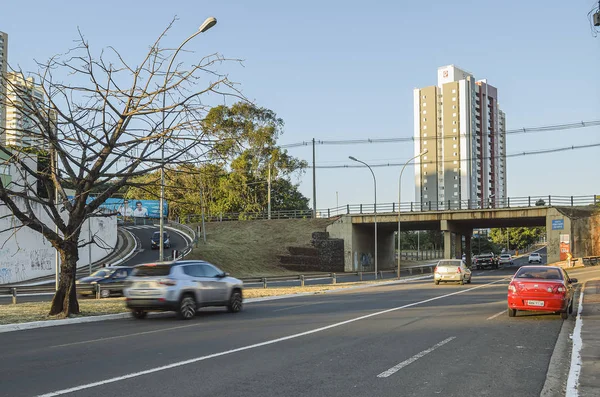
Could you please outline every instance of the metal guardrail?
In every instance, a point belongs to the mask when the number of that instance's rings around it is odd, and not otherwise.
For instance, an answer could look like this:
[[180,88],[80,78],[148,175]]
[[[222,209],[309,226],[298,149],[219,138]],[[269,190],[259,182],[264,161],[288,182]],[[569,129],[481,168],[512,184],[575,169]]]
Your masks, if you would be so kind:
[[[245,284],[262,284],[262,288],[268,288],[269,283],[273,283],[291,281],[298,281],[300,287],[304,287],[306,281],[313,280],[328,280],[322,284],[332,283],[336,285],[338,277],[359,276],[359,281],[363,281],[364,276],[376,273],[372,271],[358,271],[356,272],[328,273],[315,273],[280,276],[258,277],[240,278]],[[123,283],[113,283],[109,284],[84,284],[76,286],[78,295],[85,294],[95,295],[97,299],[109,297],[111,292],[120,292],[127,285]],[[17,303],[18,295],[31,294],[54,293],[56,288],[52,285],[47,286],[22,286],[0,287],[0,296],[12,296],[13,303]],[[422,274],[428,271],[432,273],[436,264],[426,264],[422,265],[400,268],[411,275],[415,272]],[[383,279],[383,275],[390,273],[397,274],[397,269],[391,270],[381,270],[377,272],[379,278]]]
[[[377,203],[376,207],[373,203],[363,204],[349,204],[337,207],[317,210],[317,218],[329,218],[351,214],[395,213],[400,212],[421,212],[490,209],[523,208],[541,206],[577,206],[600,205],[600,195],[574,196],[557,196],[548,195],[544,196],[530,196],[510,197],[483,201],[479,200],[453,200],[418,202],[386,203]],[[206,222],[213,222],[268,219],[267,212],[246,213],[242,212],[231,212],[204,216]],[[271,211],[271,219],[300,219],[312,217],[312,210],[284,210],[284,211]],[[200,222],[202,216],[198,214],[186,215],[185,222],[190,223]]]

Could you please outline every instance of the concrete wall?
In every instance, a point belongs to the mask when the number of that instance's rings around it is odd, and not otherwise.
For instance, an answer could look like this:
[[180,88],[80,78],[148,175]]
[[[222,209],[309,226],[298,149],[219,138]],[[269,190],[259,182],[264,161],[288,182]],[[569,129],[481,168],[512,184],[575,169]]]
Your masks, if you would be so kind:
[[[45,238],[40,234],[27,227],[21,227],[15,230],[0,232],[0,284],[20,282],[39,277],[54,274],[55,270],[55,250]],[[110,254],[116,246],[117,240],[117,229],[116,216],[106,218],[91,218],[91,229],[94,240],[101,241],[102,247],[92,243],[92,262],[98,261]],[[7,229],[19,223],[6,206],[0,204],[0,231]],[[46,225],[53,227],[53,223],[44,211],[41,205],[32,204],[34,212]],[[78,267],[88,265],[88,246],[79,249],[79,256]],[[86,221],[82,228],[83,232],[81,235],[82,243],[88,240],[88,222]]]
[[[352,224],[352,216],[345,215],[326,228],[331,238],[336,238],[344,240],[344,270],[349,272],[354,271],[374,271],[374,255],[375,251],[374,232],[374,224]],[[378,226],[378,270],[393,269],[395,265],[395,245],[394,230],[387,229]]]
[[597,212],[589,216],[578,217],[575,215],[571,223],[572,224],[573,244],[572,250],[575,257],[600,256],[600,212]]
[[344,240],[344,265],[345,271],[352,271],[353,255],[353,238],[352,221],[351,217],[347,216],[342,216],[337,220],[333,223],[327,226],[326,230],[332,238],[338,238]]

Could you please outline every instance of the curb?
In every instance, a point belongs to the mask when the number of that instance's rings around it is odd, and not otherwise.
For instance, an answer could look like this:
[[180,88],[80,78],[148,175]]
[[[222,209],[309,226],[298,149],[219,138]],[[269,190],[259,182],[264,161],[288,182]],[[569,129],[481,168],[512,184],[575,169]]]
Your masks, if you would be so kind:
[[[49,327],[75,324],[88,323],[126,318],[131,317],[129,312],[122,313],[74,318],[54,320],[48,320],[22,323],[12,324],[0,325],[0,333],[10,332]],[[310,292],[294,294],[280,295],[256,298],[244,299],[244,303],[252,303],[313,295],[318,295],[350,290],[405,283],[411,281],[429,278],[433,277],[429,275],[390,281],[378,283],[373,283],[348,287],[342,287],[320,292]]]

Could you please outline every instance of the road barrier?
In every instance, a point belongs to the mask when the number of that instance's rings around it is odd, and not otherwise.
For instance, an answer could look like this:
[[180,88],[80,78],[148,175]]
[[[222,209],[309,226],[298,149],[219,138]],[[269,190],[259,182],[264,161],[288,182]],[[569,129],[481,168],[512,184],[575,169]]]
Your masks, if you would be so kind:
[[[269,283],[274,284],[281,282],[298,281],[299,286],[304,287],[306,281],[313,280],[311,281],[320,280],[324,282],[318,284],[337,284],[340,277],[358,276],[359,281],[363,281],[364,275],[373,274],[375,272],[360,272],[326,273],[318,273],[278,276],[266,277],[258,277],[240,278],[246,284],[261,284],[264,289],[268,288]],[[124,283],[112,283],[108,284],[84,284],[76,285],[78,295],[94,295],[96,299],[107,298],[114,294],[122,294],[122,290],[127,285]],[[51,294],[55,292],[55,285],[40,285],[36,286],[20,286],[0,287],[0,296],[12,296],[12,303],[17,303],[19,296],[34,294]],[[402,268],[400,269],[412,275],[416,272],[423,274],[427,271],[432,273],[436,264],[421,265]],[[397,274],[397,269],[392,270],[384,270],[378,271],[378,278],[383,279],[385,274]]]

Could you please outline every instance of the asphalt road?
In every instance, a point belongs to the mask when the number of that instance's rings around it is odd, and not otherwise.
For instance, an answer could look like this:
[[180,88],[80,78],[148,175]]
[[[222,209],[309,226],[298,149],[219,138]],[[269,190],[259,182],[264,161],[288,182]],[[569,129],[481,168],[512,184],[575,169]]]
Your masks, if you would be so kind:
[[[321,396],[538,396],[543,386],[550,358],[562,324],[560,317],[552,314],[520,313],[514,319],[506,315],[506,286],[514,268],[476,272],[471,285],[450,284],[435,286],[431,280],[417,281],[247,304],[241,313],[230,314],[221,309],[204,309],[196,318],[186,322],[176,320],[172,314],[152,316],[145,320],[128,319],[15,332],[2,334],[2,359],[0,363],[0,396],[68,395],[73,396],[230,396],[271,396],[292,395]],[[592,268],[570,272],[581,280],[600,273],[600,269]]]
[[[159,253],[159,249],[152,250],[150,241],[154,232],[159,231],[158,226],[150,225],[142,225],[138,226],[127,226],[124,228],[133,233],[139,240],[141,244],[141,248],[137,254],[129,260],[122,263],[123,266],[131,266],[144,263],[158,261]],[[171,242],[171,248],[165,248],[164,253],[165,257],[171,255],[171,251],[175,249],[183,250],[186,246],[186,242],[184,237],[175,231],[167,230],[170,236]]]

